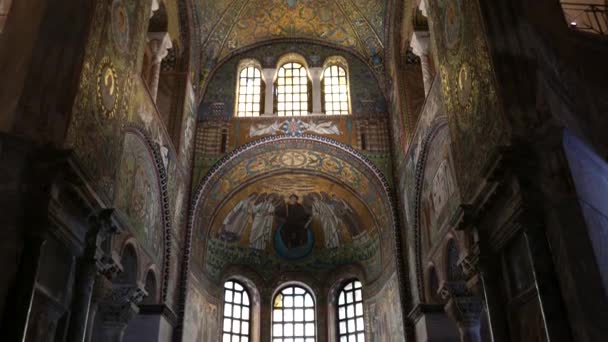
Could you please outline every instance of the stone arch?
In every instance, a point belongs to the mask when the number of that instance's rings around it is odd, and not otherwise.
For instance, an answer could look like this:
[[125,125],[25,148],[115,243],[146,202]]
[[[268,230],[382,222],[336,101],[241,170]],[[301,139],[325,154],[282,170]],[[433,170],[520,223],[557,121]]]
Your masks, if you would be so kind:
[[161,244],[161,269],[156,280],[160,279],[160,296],[159,300],[162,304],[167,298],[171,256],[172,252],[171,247],[171,212],[168,189],[167,171],[166,171],[161,153],[158,144],[154,142],[146,131],[136,126],[127,126],[124,131],[125,141],[130,134],[141,140],[146,147],[148,155],[152,160],[154,164],[154,171],[156,180],[156,184],[159,190],[159,198],[157,198],[159,205],[160,228]]
[[458,244],[457,239],[453,237],[449,237],[445,246],[444,258],[445,262],[445,277],[446,281],[457,281],[464,280],[464,274],[459,264],[461,250]]
[[139,262],[141,260],[138,251],[137,246],[134,240],[128,240],[123,246],[121,250],[120,256],[120,260],[123,270],[118,275],[115,280],[116,283],[127,284],[135,284],[139,281],[140,277],[139,273],[140,269]]
[[439,296],[438,292],[440,283],[438,274],[437,269],[433,263],[430,263],[426,270],[426,285],[425,287],[429,302],[439,302]]
[[415,175],[414,220],[413,226],[414,230],[414,237],[415,271],[418,296],[422,302],[427,302],[427,298],[424,284],[424,269],[422,257],[421,224],[421,206],[423,186],[427,157],[433,140],[442,130],[447,128],[447,120],[443,117],[435,121],[437,122],[430,128],[429,132],[422,143],[420,155],[416,166]]
[[[360,172],[369,183],[376,196],[370,198],[377,199],[373,212],[382,211],[384,223],[378,229],[378,234],[382,234],[382,254],[387,253],[386,259],[382,256],[382,262],[389,262],[393,265],[398,262],[400,250],[397,250],[396,227],[396,221],[391,192],[389,186],[381,172],[370,160],[350,147],[330,139],[311,135],[303,135],[298,137],[280,136],[274,136],[261,139],[242,146],[220,160],[203,179],[194,193],[189,216],[189,223],[186,239],[186,251],[183,263],[182,272],[183,279],[182,286],[186,286],[191,267],[201,267],[199,263],[203,258],[204,246],[198,246],[193,242],[196,234],[200,241],[205,241],[209,236],[211,218],[207,216],[214,216],[217,207],[233,189],[229,186],[224,194],[217,197],[218,182],[232,179],[225,174],[230,170],[236,169],[236,165],[253,156],[279,149],[296,148],[309,149],[316,152],[322,151],[336,160],[347,160],[352,169]],[[238,181],[239,186],[246,186],[259,175],[253,173],[250,178],[242,179]],[[180,313],[182,316],[185,305],[185,297],[180,300]],[[298,272],[286,275],[298,277]],[[398,267],[387,269],[398,272]],[[205,218],[200,217],[202,212],[206,214]],[[270,172],[263,171],[265,177]]]
[[144,276],[144,287],[148,295],[143,300],[142,304],[147,305],[157,304],[159,298],[158,293],[159,295],[159,290],[157,273],[154,267],[149,267]]

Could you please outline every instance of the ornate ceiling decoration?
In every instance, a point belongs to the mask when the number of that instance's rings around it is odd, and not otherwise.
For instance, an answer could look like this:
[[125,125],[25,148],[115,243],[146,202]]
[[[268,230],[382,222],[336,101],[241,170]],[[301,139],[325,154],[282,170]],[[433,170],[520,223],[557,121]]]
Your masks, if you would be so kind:
[[355,52],[366,58],[372,66],[382,65],[385,45],[384,30],[386,7],[386,0],[212,0],[199,0],[203,18],[208,18],[201,26],[202,55],[203,63],[202,78],[203,82],[211,69],[221,60],[235,51],[253,44],[275,39],[309,39],[329,43]]

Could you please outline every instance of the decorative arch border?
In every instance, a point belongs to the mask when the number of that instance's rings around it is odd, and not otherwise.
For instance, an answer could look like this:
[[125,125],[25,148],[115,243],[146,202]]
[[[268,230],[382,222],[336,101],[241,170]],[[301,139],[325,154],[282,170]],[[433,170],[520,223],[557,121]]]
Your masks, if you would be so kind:
[[[191,199],[186,236],[186,241],[182,263],[181,277],[180,282],[180,295],[178,311],[179,321],[176,330],[178,338],[183,332],[183,326],[189,277],[192,249],[192,241],[196,218],[199,208],[202,203],[202,195],[205,191],[211,180],[219,174],[228,163],[238,158],[241,154],[261,146],[272,143],[284,141],[299,141],[306,140],[328,145],[344,152],[361,162],[376,178],[382,186],[382,192],[384,192],[386,203],[390,212],[392,222],[392,226],[386,229],[392,229],[394,234],[397,234],[398,224],[398,217],[395,209],[393,193],[385,177],[379,168],[376,167],[371,160],[364,155],[347,145],[332,139],[314,135],[304,134],[302,136],[296,137],[290,137],[285,135],[265,137],[248,143],[239,147],[219,160],[208,172],[198,185]],[[399,242],[395,239],[393,246],[393,250],[395,254],[395,259],[398,259],[401,254]]]
[[163,250],[162,265],[160,274],[161,280],[161,284],[159,303],[165,303],[167,299],[169,279],[170,269],[171,263],[170,263],[172,251],[171,250],[171,212],[168,188],[168,179],[160,150],[160,146],[154,142],[147,132],[140,127],[132,125],[125,127],[123,136],[129,133],[136,135],[144,141],[156,165],[155,171],[157,176],[158,184],[160,190],[161,212],[161,225],[163,228]]
[[422,193],[423,183],[426,167],[426,163],[429,151],[433,141],[440,131],[447,127],[447,120],[443,117],[439,117],[434,123],[425,138],[422,144],[421,153],[415,169],[415,187],[414,210],[414,236],[415,258],[415,266],[417,290],[421,301],[426,303],[427,297],[424,285],[425,279],[425,268],[422,261],[421,234],[420,216]]

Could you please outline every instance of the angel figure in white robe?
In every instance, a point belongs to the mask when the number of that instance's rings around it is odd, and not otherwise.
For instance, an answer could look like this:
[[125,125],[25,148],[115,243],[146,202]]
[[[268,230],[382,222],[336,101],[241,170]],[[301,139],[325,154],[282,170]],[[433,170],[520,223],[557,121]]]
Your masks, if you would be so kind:
[[275,214],[275,203],[274,194],[267,194],[263,193],[258,198],[252,208],[253,221],[251,233],[249,241],[250,248],[257,250],[264,250],[269,242],[271,237]]
[[250,126],[249,135],[251,137],[253,137],[265,135],[270,135],[275,134],[281,130],[281,126],[282,126],[284,122],[278,123],[280,122],[276,121],[270,124],[253,124]]
[[302,123],[304,127],[304,131],[313,133],[326,135],[329,134],[340,135],[341,133],[338,127],[332,121],[328,121],[317,123],[313,121],[303,122]]
[[325,202],[318,193],[312,193],[308,195],[311,202],[312,212],[313,216],[320,220],[325,239],[325,244],[326,248],[337,248],[340,244],[339,229],[341,221],[336,215],[331,205]]
[[228,242],[234,242],[240,240],[242,234],[250,218],[253,203],[258,194],[254,192],[246,198],[242,200],[226,215],[221,228],[219,236],[220,240]]

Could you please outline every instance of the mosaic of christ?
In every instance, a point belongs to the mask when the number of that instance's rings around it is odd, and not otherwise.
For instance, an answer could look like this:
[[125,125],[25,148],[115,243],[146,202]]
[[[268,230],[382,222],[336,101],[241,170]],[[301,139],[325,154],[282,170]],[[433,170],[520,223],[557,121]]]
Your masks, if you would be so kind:
[[[299,256],[314,248],[336,248],[354,241],[373,226],[373,220],[366,206],[353,193],[342,186],[317,176],[288,174],[270,177],[250,185],[233,196],[218,212],[213,224],[216,238],[226,243],[244,245],[259,251],[268,250],[273,247],[281,256]],[[298,251],[302,253],[292,254]]]

